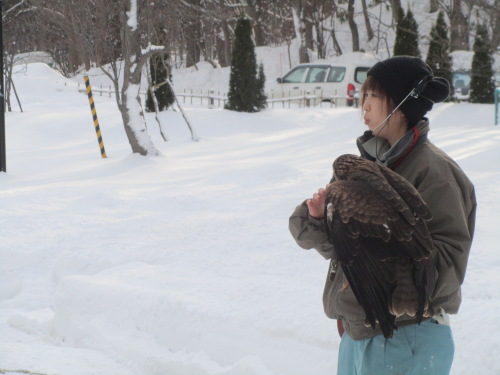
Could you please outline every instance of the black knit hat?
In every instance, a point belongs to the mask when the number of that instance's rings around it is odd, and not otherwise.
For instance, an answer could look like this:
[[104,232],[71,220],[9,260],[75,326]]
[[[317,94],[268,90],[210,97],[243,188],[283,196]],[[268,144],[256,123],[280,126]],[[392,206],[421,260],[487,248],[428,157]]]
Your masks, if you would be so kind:
[[434,77],[432,70],[424,61],[419,58],[408,56],[396,56],[377,63],[368,70],[367,74],[373,76],[385,89],[390,97],[396,105],[400,104],[410,92],[418,86],[421,90],[417,97],[410,95],[400,107],[401,110],[411,125],[415,125],[428,111],[432,109],[433,104],[444,101],[450,93],[449,84],[446,79],[439,77]]

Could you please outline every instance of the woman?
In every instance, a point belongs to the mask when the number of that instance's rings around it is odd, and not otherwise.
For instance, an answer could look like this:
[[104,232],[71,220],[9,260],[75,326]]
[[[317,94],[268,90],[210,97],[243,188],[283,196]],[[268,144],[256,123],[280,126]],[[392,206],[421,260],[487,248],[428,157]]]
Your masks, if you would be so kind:
[[461,285],[464,279],[474,229],[476,205],[474,187],[468,178],[453,160],[428,140],[429,122],[425,115],[432,107],[434,103],[443,101],[449,96],[449,84],[444,78],[434,77],[431,68],[417,57],[397,56],[377,63],[368,72],[368,77],[362,88],[362,107],[364,114],[364,122],[369,130],[356,140],[361,156],[390,168],[408,180],[418,191],[431,210],[433,218],[427,224],[433,240],[432,256],[436,269],[436,280],[430,303],[436,315],[418,325],[413,317],[403,316],[397,319],[398,329],[392,338],[385,339],[378,326],[374,329],[365,326],[365,315],[347,282],[341,268],[337,266],[335,250],[328,240],[323,221],[326,190],[322,189],[298,206],[290,218],[290,230],[297,243],[304,249],[314,248],[327,259],[331,260],[323,298],[325,311],[328,316],[341,322],[339,332],[345,331],[341,340],[338,363],[338,375],[386,375],[395,374],[416,375],[427,374],[444,375],[449,374],[453,359],[454,347],[448,315],[457,313],[461,302]]

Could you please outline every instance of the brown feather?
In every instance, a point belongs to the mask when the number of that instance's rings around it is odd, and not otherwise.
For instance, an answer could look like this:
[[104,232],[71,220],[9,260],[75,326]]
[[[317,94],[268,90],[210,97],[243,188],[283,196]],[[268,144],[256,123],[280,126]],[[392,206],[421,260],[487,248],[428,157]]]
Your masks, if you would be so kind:
[[418,322],[429,313],[428,297],[432,289],[434,267],[431,259],[432,241],[425,222],[431,218],[430,211],[416,189],[402,177],[389,169],[355,155],[342,155],[334,161],[334,180],[327,193],[328,214],[327,225],[330,230],[330,240],[334,246],[340,263],[358,301],[366,313],[366,319],[374,328],[378,322],[385,337],[391,337],[393,331],[396,327],[395,318],[405,314],[416,318]]

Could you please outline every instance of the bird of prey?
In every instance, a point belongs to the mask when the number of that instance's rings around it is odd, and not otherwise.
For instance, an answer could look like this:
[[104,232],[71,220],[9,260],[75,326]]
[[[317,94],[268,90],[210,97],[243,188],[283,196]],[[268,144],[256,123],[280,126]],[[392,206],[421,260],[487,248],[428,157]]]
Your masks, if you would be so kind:
[[431,256],[432,242],[426,223],[431,217],[431,212],[417,191],[406,179],[389,169],[376,163],[354,155],[342,155],[333,162],[334,176],[326,194],[325,221],[330,242],[334,245],[336,255],[357,300],[362,307],[366,315],[365,325],[375,327],[378,322],[385,337],[390,338],[397,327],[396,318],[406,314],[416,319],[417,323],[421,322],[423,317],[433,316],[428,301],[434,285],[434,267]]

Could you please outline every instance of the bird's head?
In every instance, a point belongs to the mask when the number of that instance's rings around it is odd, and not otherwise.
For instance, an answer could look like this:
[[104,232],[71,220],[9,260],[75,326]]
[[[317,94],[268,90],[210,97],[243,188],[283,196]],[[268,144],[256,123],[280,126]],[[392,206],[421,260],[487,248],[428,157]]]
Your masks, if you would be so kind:
[[333,165],[333,169],[334,177],[338,180],[345,180],[352,170],[361,163],[363,163],[364,159],[358,156],[350,154],[344,154],[335,159]]

